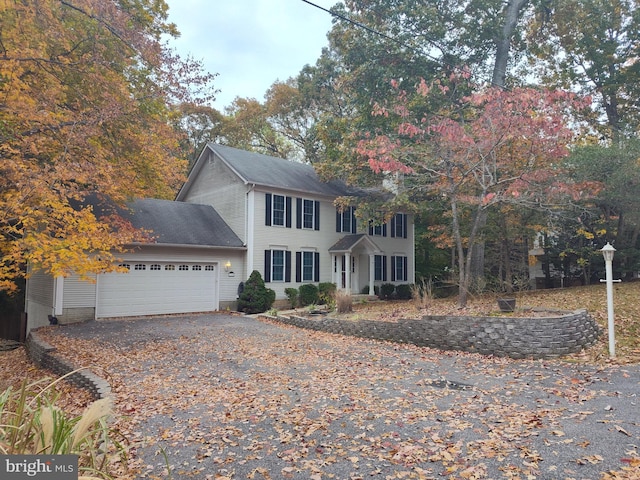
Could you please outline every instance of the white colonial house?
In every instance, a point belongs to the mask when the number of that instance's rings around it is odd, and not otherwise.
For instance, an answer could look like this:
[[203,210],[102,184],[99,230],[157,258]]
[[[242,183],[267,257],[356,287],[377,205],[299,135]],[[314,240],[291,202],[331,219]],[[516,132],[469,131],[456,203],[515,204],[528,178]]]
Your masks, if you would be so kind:
[[33,271],[27,282],[26,300],[27,330],[47,324],[53,316],[62,324],[99,318],[202,312],[235,307],[239,285],[255,270],[261,273],[268,287],[274,289],[278,300],[285,300],[285,288],[309,283],[332,282],[339,288],[354,293],[374,294],[374,287],[384,283],[405,284],[414,282],[415,274],[413,216],[399,211],[383,226],[357,221],[354,206],[340,211],[333,203],[337,197],[355,194],[341,182],[322,182],[310,165],[209,143],[204,149],[174,201],[144,199],[131,202],[129,210],[122,213],[134,226],[153,232],[154,242],[131,245],[131,252],[123,255],[121,263],[128,273],[102,273],[88,282],[75,276],[55,278]]

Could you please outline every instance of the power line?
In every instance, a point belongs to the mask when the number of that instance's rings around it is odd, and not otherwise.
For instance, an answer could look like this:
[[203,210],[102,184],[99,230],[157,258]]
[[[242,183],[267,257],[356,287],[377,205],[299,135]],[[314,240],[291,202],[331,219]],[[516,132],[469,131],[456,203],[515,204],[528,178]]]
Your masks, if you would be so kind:
[[[330,14],[330,15],[371,33],[394,43],[402,47],[410,50],[420,55],[425,57],[441,66],[451,68],[455,70],[460,70],[460,67],[447,62],[439,58],[433,56],[417,48],[403,42],[384,33],[378,31],[364,24],[347,17],[339,13],[330,10],[316,4],[308,0],[302,0],[304,3]],[[430,43],[438,48],[440,47],[436,42],[428,39],[425,39]],[[493,84],[497,86],[501,85]]]

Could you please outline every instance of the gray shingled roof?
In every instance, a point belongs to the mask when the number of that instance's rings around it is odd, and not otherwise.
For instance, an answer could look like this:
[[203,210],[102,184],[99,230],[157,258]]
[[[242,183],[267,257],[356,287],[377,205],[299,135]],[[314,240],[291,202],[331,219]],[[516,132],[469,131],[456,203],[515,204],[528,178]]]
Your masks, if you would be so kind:
[[364,234],[354,234],[350,235],[347,235],[343,237],[330,247],[329,251],[334,253],[341,252],[347,252],[352,250],[356,245],[362,241],[367,242],[368,246],[374,250],[379,251],[380,249],[370,237]]
[[147,229],[152,231],[156,243],[224,247],[242,247],[243,243],[211,206],[155,199],[139,199],[127,204],[130,209],[129,219],[134,227]]
[[157,199],[138,199],[127,203],[127,208],[115,207],[111,202],[100,199],[96,196],[90,196],[82,203],[92,205],[95,214],[99,217],[115,212],[124,219],[129,221],[136,228],[150,231],[154,243],[163,244],[237,248],[244,247],[243,243],[211,206]]
[[212,143],[206,145],[221,158],[246,183],[270,187],[337,197],[358,194],[354,189],[350,189],[347,185],[340,181],[322,182],[311,165],[291,161],[262,154],[238,149]]

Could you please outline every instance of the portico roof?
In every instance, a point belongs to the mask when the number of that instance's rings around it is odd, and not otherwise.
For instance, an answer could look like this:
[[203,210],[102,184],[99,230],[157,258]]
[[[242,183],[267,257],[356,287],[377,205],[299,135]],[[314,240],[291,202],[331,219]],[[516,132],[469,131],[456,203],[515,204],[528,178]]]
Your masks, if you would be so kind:
[[356,247],[361,246],[367,251],[372,252],[378,252],[382,250],[372,240],[369,235],[363,234],[355,234],[353,235],[347,235],[338,240],[334,245],[329,248],[329,252],[334,253],[350,253],[354,251]]

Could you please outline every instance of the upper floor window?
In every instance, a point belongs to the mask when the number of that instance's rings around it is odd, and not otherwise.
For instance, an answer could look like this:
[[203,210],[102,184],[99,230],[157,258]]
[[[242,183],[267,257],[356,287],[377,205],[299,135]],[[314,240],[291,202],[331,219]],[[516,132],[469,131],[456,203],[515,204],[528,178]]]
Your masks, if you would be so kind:
[[272,214],[272,225],[285,226],[285,214],[286,210],[285,205],[285,197],[280,195],[273,195]]
[[319,230],[320,226],[319,221],[319,201],[297,198],[296,203],[297,216],[296,221],[296,227],[299,228]]
[[352,233],[356,233],[356,226],[355,207],[348,207],[341,211],[336,209],[336,231],[339,232]]
[[265,195],[265,225],[270,226],[272,225],[277,226],[285,226],[289,228],[291,227],[291,212],[292,198],[286,196],[267,193]]
[[370,221],[369,226],[369,235],[386,237],[387,235],[387,223],[381,224],[382,225],[377,225]]
[[394,215],[391,220],[391,237],[402,238],[407,238],[407,221],[408,217],[407,214],[399,214]]

